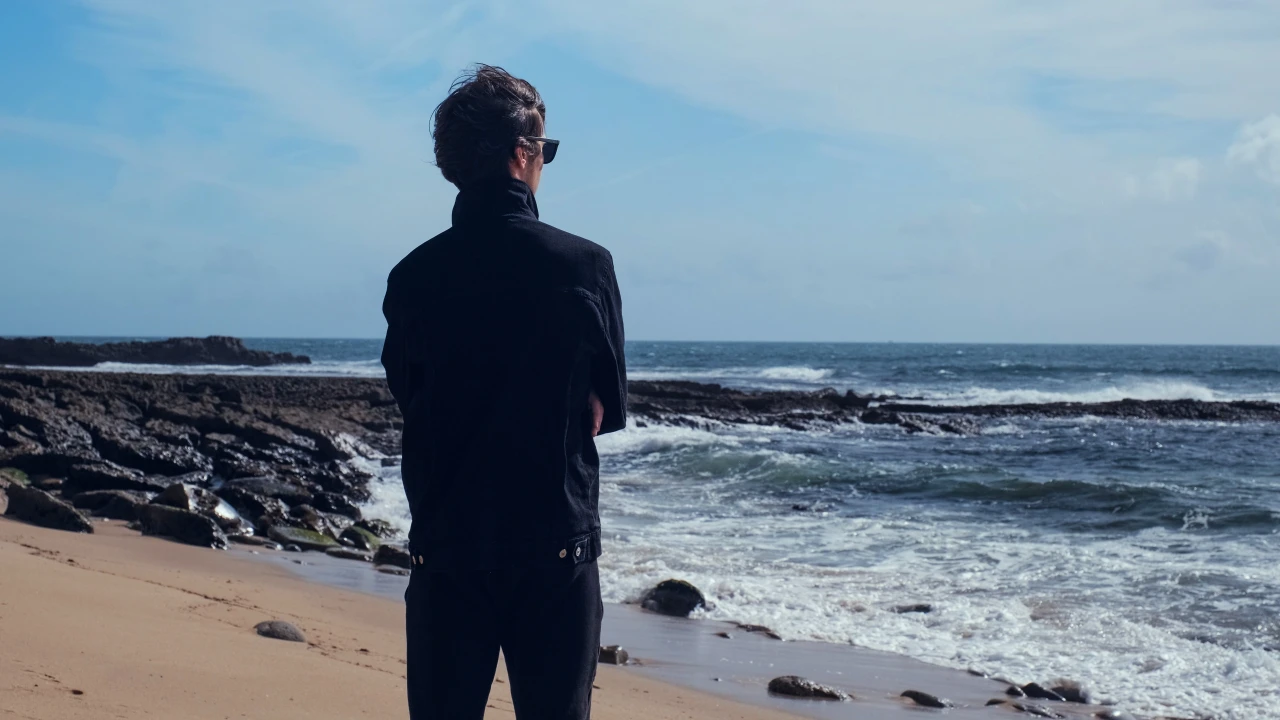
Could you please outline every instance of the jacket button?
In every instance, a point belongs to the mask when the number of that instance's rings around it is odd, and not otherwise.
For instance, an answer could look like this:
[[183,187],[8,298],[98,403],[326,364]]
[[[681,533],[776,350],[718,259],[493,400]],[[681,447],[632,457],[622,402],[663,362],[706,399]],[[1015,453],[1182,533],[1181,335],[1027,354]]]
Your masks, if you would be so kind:
[[417,559],[419,565],[425,565],[424,557],[420,555]]
[[562,559],[566,557],[567,555],[567,550],[563,549],[559,552],[559,557]]
[[582,553],[582,548],[578,546],[575,550],[575,557],[580,557]]

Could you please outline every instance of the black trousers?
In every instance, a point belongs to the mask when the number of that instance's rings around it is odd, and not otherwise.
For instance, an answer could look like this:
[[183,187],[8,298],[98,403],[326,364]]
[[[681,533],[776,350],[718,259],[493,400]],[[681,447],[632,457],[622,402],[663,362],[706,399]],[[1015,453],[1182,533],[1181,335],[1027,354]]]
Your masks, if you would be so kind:
[[495,673],[500,650],[506,662],[512,699],[518,720],[588,720],[598,657],[603,608],[597,563],[593,561],[576,564],[508,569],[491,572],[436,572],[420,567],[413,570],[405,598],[407,606],[407,671],[410,720],[482,720]]

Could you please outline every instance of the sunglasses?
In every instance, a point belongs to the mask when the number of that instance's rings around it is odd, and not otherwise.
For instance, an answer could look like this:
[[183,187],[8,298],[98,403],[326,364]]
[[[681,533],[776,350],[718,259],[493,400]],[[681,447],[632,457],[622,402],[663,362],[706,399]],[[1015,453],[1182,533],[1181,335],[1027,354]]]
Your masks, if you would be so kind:
[[544,164],[550,164],[554,159],[556,155],[560,141],[544,137],[526,136],[522,136],[522,139],[539,142],[543,142],[542,152]]

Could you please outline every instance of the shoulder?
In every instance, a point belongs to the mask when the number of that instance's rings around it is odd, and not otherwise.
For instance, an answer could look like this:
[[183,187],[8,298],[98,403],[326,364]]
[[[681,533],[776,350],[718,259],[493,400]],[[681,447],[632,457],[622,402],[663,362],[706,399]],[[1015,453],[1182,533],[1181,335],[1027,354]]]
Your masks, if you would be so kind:
[[388,284],[394,286],[406,281],[410,278],[419,278],[422,272],[434,265],[439,256],[446,254],[455,234],[454,230],[451,228],[420,244],[393,267],[388,277]]
[[613,257],[605,247],[588,239],[560,229],[539,220],[523,220],[512,225],[515,231],[533,241],[531,245],[535,247],[551,261],[564,266],[585,281],[590,280],[597,284],[600,280],[613,278]]

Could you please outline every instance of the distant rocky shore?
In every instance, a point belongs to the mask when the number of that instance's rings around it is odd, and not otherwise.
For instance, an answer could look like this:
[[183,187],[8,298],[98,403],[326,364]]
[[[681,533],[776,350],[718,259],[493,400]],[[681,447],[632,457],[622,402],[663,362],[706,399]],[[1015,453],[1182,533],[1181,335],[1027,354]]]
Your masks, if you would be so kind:
[[0,338],[0,365],[64,367],[91,367],[105,362],[174,365],[223,365],[260,367],[283,364],[309,364],[310,358],[289,353],[274,353],[248,349],[240,339],[222,336],[211,336],[206,338],[173,338],[164,340],[103,343],[60,342],[48,337],[34,338]]
[[[8,485],[29,478],[9,512],[70,529],[90,527],[85,515],[116,517],[136,522],[143,531],[205,545],[225,546],[227,539],[342,552],[340,545],[371,552],[391,532],[388,525],[363,518],[359,507],[369,499],[369,474],[352,459],[397,461],[401,424],[398,408],[381,379],[299,377],[163,375],[0,369],[0,468],[8,468]],[[1052,417],[1090,416],[1175,421],[1280,422],[1280,405],[1265,402],[1135,401],[956,407],[906,402],[893,396],[867,396],[833,390],[749,392],[709,384],[637,381],[630,384],[630,410],[637,423],[707,427],[740,424],[770,425],[806,430],[856,423],[897,426],[910,433],[981,434],[985,422],[1017,416]],[[408,565],[407,556],[392,563]]]

